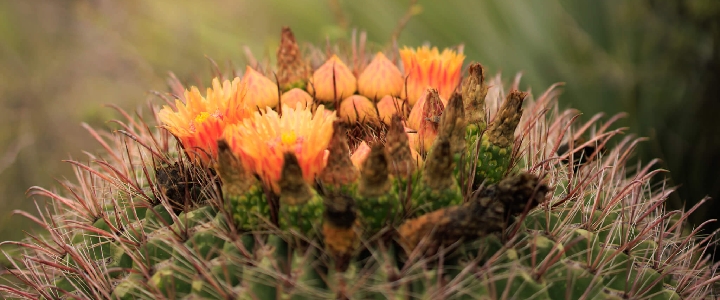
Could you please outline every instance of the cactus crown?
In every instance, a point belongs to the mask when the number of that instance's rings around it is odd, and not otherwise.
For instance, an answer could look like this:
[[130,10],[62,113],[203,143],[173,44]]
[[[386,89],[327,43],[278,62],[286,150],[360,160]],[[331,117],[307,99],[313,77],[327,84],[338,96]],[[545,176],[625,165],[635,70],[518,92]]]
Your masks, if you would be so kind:
[[[127,120],[113,136],[90,131],[107,150],[106,159],[93,157],[90,163],[72,162],[77,170],[77,182],[63,184],[66,194],[33,187],[31,195],[51,198],[52,206],[33,219],[46,230],[42,235],[30,235],[26,241],[2,243],[20,246],[7,272],[16,278],[0,287],[8,296],[26,298],[137,299],[141,298],[232,299],[398,298],[569,299],[591,298],[674,299],[707,297],[718,278],[706,254],[712,236],[702,237],[684,226],[689,211],[665,211],[663,203],[672,189],[649,182],[661,170],[651,170],[654,161],[633,167],[625,165],[638,140],[627,136],[611,148],[607,142],[622,131],[609,129],[616,116],[602,124],[600,114],[579,125],[576,113],[558,109],[556,85],[537,98],[519,90],[517,81],[507,93],[499,76],[488,78],[481,64],[470,63],[467,76],[461,78],[463,54],[429,47],[381,52],[366,62],[364,50],[354,46],[352,58],[343,60],[342,53],[329,53],[326,60],[305,56],[289,28],[283,28],[274,81],[249,65],[243,77],[224,81],[219,73],[204,96],[196,86],[187,90],[176,80],[171,81],[172,91],[186,90],[156,114],[157,130],[123,113]],[[393,63],[400,54],[402,65]]]

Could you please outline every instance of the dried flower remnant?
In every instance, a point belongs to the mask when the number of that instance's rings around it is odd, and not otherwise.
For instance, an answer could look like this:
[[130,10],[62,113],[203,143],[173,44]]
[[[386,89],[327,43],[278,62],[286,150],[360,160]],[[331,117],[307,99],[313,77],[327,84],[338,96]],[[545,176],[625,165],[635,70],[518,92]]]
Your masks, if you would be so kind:
[[333,135],[328,147],[329,153],[326,165],[319,177],[323,184],[334,187],[353,184],[359,175],[358,170],[353,163],[351,156],[347,155],[350,153],[349,146],[347,142],[347,130],[344,122],[339,121],[335,121],[333,129]]
[[540,182],[536,176],[524,173],[505,179],[495,186],[492,193],[480,194],[468,202],[461,205],[444,208],[407,221],[398,228],[400,240],[404,248],[410,251],[422,246],[424,252],[434,255],[442,245],[447,247],[463,238],[476,238],[500,231],[507,227],[508,216],[520,213],[526,208],[533,208],[545,201],[545,195],[549,189],[546,184]]
[[298,45],[292,32],[289,27],[283,27],[281,35],[281,43],[277,53],[277,74],[280,87],[285,91],[297,88],[304,89],[310,73],[308,66],[301,54]]
[[485,111],[484,106],[489,87],[485,84],[485,71],[481,64],[477,63],[472,63],[469,67],[469,76],[464,80],[462,88],[462,98],[464,102],[465,111],[472,114],[467,116],[467,122],[473,124],[485,124]]
[[514,133],[522,115],[522,106],[523,100],[527,97],[527,93],[514,90],[507,96],[507,100],[502,105],[498,114],[488,128],[487,132],[489,141],[494,145],[501,148],[505,148],[511,146],[514,141]]

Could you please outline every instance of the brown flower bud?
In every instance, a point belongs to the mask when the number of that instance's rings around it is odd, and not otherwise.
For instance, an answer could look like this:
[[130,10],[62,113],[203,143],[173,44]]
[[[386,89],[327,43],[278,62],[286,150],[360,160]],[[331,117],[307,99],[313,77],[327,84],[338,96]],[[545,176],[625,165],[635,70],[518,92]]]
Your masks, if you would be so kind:
[[280,46],[277,53],[277,74],[280,87],[285,91],[295,88],[304,88],[309,74],[309,69],[302,57],[297,43],[293,34],[289,27],[283,27],[282,29]]

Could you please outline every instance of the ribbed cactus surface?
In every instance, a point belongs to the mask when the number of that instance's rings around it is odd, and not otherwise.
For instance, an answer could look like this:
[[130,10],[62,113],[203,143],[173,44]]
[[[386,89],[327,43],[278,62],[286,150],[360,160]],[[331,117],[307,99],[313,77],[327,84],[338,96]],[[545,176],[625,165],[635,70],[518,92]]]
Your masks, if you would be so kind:
[[622,131],[609,129],[616,117],[603,123],[599,115],[580,125],[574,111],[558,109],[555,86],[536,98],[514,86],[506,92],[499,77],[488,79],[481,65],[473,62],[462,77],[463,53],[426,47],[379,52],[372,60],[354,42],[353,55],[302,51],[288,28],[283,29],[276,70],[262,74],[249,65],[241,79],[215,79],[206,94],[173,81],[174,99],[154,116],[156,124],[145,124],[125,113],[127,120],[113,136],[91,132],[108,151],[86,163],[74,162],[78,180],[63,184],[64,193],[34,187],[31,194],[51,198],[52,207],[40,207],[41,217],[33,217],[46,230],[18,243],[24,250],[12,259],[14,280],[0,287],[10,297],[30,298],[133,299],[689,299],[709,297],[717,276],[705,253],[712,237],[701,237],[684,226],[688,212],[664,210],[663,202],[672,189],[650,181],[659,171],[648,165],[625,165],[639,139],[616,138]]

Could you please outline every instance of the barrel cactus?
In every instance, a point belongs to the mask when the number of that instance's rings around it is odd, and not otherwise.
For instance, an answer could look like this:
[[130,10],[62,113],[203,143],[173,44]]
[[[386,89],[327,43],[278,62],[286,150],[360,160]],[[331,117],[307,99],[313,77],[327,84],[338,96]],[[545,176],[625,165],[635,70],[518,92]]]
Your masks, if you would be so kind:
[[352,44],[352,51],[301,49],[289,29],[284,27],[275,70],[256,64],[248,65],[242,77],[226,79],[219,73],[205,93],[171,79],[171,93],[158,95],[166,101],[161,110],[151,104],[155,119],[151,125],[122,111],[126,119],[113,134],[89,131],[108,152],[85,163],[73,161],[78,181],[63,184],[64,193],[33,187],[31,195],[50,198],[51,206],[39,206],[40,217],[26,214],[46,230],[21,242],[7,242],[23,250],[10,258],[14,278],[0,288],[8,297],[54,299],[434,299],[689,299],[708,297],[718,276],[705,252],[712,244],[712,236],[700,236],[684,225],[689,211],[666,211],[663,202],[674,189],[649,181],[661,171],[652,169],[653,162],[629,167],[626,163],[639,139],[628,137],[611,141],[623,131],[610,129],[617,116],[602,123],[602,114],[578,125],[578,112],[558,109],[556,85],[537,97],[518,90],[517,79],[507,91],[499,76],[489,78],[481,65],[473,62],[463,71],[464,55],[458,50],[425,47],[393,49],[368,57],[364,40]]

